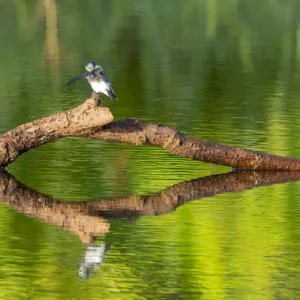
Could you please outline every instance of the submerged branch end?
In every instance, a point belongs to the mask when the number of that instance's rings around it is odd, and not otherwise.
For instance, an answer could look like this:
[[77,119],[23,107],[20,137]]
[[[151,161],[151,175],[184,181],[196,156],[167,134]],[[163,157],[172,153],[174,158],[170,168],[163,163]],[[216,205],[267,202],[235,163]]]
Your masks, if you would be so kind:
[[241,148],[228,146],[206,141],[188,136],[182,133],[173,127],[159,124],[151,124],[145,123],[138,119],[128,119],[120,120],[109,123],[92,133],[85,134],[84,136],[92,138],[139,145],[151,145],[160,147],[176,155],[183,157],[201,161],[230,167],[236,170],[289,170],[300,171],[300,160],[295,158],[289,158]]

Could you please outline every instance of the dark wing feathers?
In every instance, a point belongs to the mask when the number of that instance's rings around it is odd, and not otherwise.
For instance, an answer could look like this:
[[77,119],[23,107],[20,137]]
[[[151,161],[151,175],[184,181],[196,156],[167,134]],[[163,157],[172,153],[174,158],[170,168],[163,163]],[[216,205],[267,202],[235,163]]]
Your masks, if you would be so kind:
[[110,88],[106,90],[108,91],[109,97],[113,99],[117,99],[117,98],[111,86],[110,80],[108,78],[105,74],[102,68],[102,67],[99,66],[99,67],[90,72],[87,72],[76,77],[67,82],[66,87],[75,81],[76,81],[80,79],[87,78],[89,79],[98,77],[99,78],[107,83],[107,86]]
[[67,86],[74,82],[75,81],[85,78],[89,75],[88,71],[87,73],[82,74],[72,79],[66,83],[66,87]]

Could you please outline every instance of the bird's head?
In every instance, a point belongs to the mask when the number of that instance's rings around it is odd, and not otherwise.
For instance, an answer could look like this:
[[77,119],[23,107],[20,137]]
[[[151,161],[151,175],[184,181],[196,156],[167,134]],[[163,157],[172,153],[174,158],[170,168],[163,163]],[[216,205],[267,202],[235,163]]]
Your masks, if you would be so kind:
[[91,60],[92,61],[90,61],[85,65],[85,69],[89,72],[91,72],[96,69],[101,68],[100,66],[95,63],[95,62]]

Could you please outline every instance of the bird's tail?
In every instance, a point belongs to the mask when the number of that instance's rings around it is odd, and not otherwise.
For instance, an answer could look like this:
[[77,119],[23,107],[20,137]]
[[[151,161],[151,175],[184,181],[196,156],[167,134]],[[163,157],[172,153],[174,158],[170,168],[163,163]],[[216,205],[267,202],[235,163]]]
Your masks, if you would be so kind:
[[109,96],[111,99],[115,99],[118,100],[118,99],[112,88],[110,86],[110,88],[107,92]]

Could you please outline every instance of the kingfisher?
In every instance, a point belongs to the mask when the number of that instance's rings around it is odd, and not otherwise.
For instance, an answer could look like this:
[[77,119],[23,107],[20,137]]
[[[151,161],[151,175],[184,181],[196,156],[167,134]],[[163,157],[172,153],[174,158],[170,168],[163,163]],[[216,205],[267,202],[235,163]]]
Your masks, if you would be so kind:
[[117,98],[112,88],[111,83],[107,76],[106,76],[102,67],[91,60],[85,66],[85,70],[86,68],[87,72],[76,77],[67,82],[66,86],[68,86],[75,81],[79,80],[80,79],[86,78],[90,84],[92,88],[97,94],[102,93],[111,98],[112,99],[117,99]]

